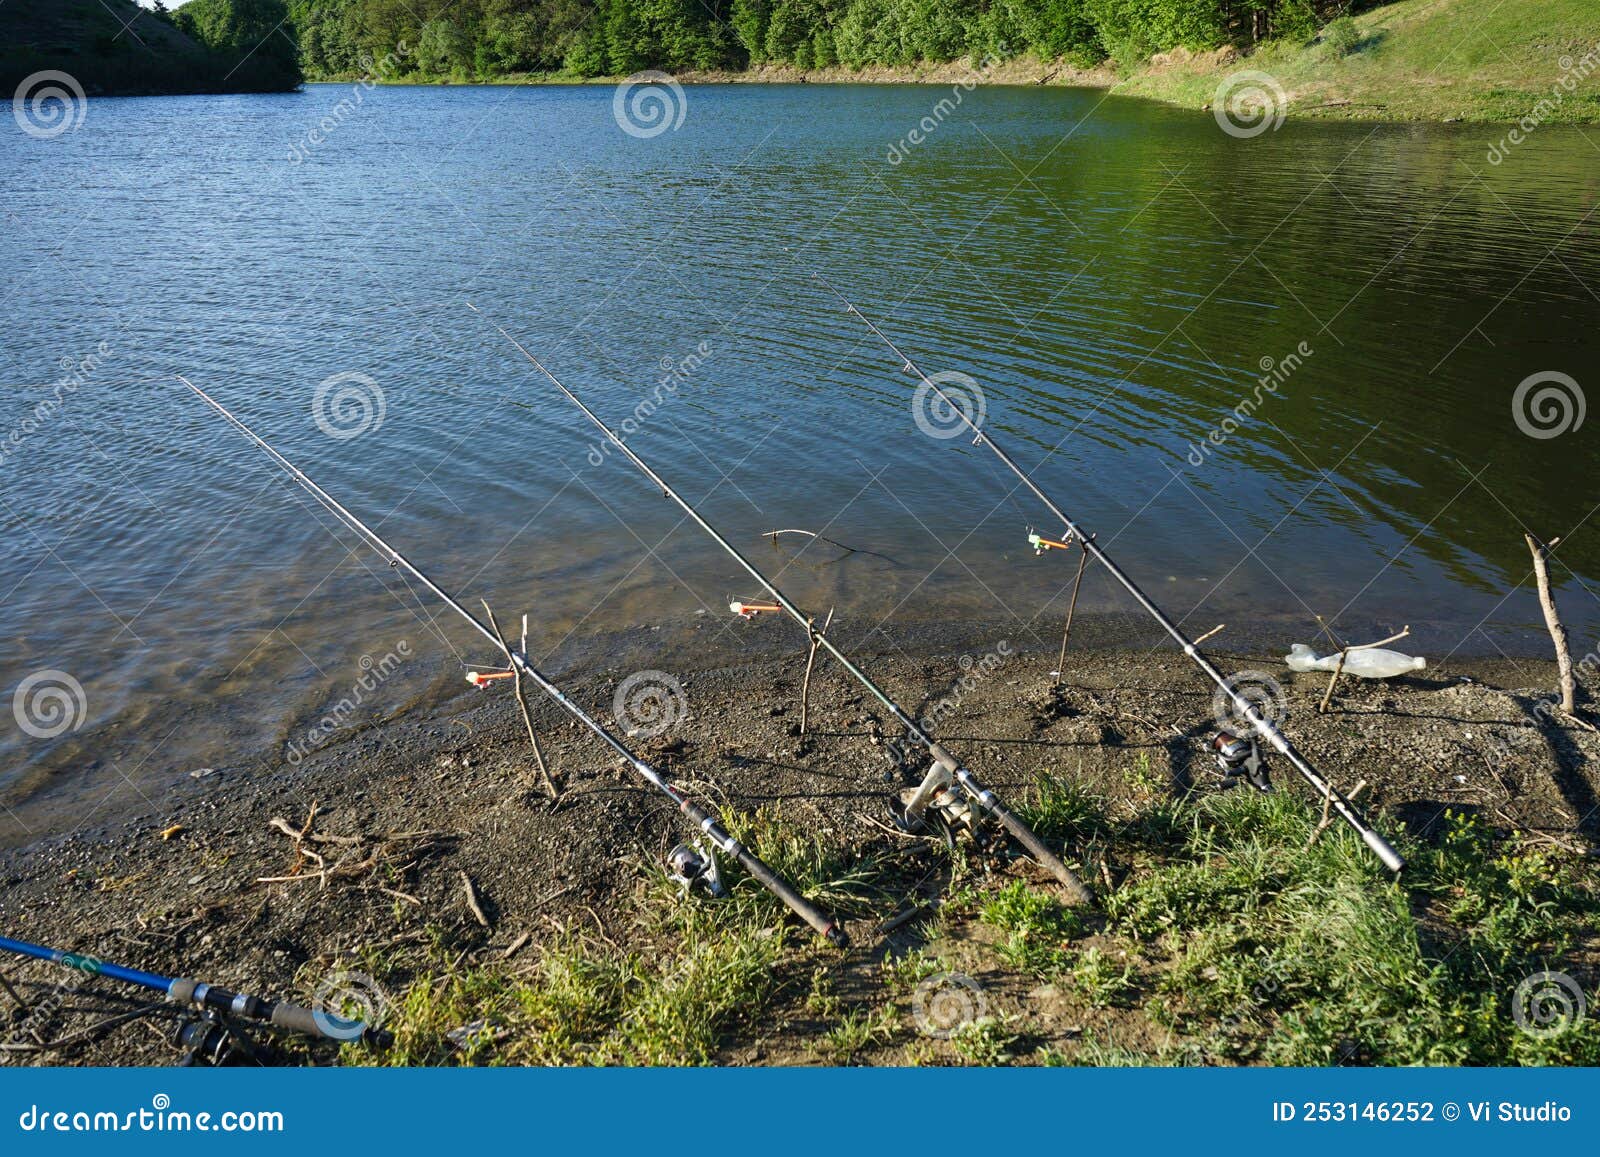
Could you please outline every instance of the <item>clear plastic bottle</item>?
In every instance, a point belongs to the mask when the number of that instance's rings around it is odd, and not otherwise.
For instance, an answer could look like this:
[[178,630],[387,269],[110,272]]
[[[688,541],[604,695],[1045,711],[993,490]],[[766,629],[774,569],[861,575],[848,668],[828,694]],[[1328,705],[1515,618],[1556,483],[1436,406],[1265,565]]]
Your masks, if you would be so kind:
[[[1426,659],[1383,648],[1365,648],[1348,651],[1342,669],[1345,673],[1368,679],[1383,679],[1426,668]],[[1332,672],[1340,666],[1338,652],[1319,658],[1308,645],[1293,644],[1290,653],[1285,659],[1286,665],[1296,672],[1323,671]]]

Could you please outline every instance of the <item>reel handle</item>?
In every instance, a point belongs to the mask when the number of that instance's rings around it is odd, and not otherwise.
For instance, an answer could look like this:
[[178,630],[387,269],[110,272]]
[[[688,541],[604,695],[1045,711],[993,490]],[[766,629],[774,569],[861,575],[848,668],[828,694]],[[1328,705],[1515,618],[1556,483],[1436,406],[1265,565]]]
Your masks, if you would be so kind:
[[742,844],[726,833],[709,813],[691,801],[685,799],[680,806],[683,813],[708,835],[719,849],[734,857],[744,870],[781,901],[819,934],[841,949],[848,947],[850,939],[844,928],[799,894]]
[[1089,889],[1027,825],[989,791],[981,788],[969,772],[962,770],[956,774],[977,799],[1030,854],[1055,877],[1065,891],[1069,904],[1073,906],[1086,906],[1092,904],[1093,896]]

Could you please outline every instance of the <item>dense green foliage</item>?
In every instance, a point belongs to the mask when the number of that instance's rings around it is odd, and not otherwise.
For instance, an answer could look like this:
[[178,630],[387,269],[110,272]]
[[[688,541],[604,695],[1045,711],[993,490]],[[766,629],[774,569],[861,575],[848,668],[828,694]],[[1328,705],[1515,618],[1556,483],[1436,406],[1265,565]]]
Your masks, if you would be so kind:
[[284,0],[195,0],[175,14],[136,7],[132,0],[29,0],[25,3],[0,3],[0,90],[14,94],[23,79],[45,70],[68,72],[88,95],[292,90],[300,83],[293,24],[286,23]]
[[[645,69],[736,69],[773,62],[808,69],[834,66],[905,65],[928,61],[1005,59],[1026,54],[1090,67],[1110,56],[1128,62],[1180,45],[1199,50],[1275,37],[1309,39],[1323,23],[1366,5],[1353,0],[422,0],[289,0],[305,72],[312,77],[361,75],[387,58],[398,75],[418,79],[489,79],[510,74],[563,71],[577,76],[626,75]],[[192,0],[191,7],[273,3],[278,0]]]
[[169,16],[173,25],[196,42],[220,55],[252,68],[259,74],[278,81],[282,87],[293,87],[301,79],[295,35],[284,0],[192,0]]

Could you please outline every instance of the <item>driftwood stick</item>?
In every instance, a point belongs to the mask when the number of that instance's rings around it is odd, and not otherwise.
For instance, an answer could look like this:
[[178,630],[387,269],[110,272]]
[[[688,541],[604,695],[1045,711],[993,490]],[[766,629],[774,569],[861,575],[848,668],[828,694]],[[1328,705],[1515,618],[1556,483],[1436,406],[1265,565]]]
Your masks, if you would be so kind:
[[1067,612],[1053,688],[1060,688],[1064,681],[1065,656],[1072,626],[1077,602],[1088,559],[1087,553],[1080,544],[1080,559]]
[[1554,599],[1548,572],[1547,561],[1551,549],[1561,541],[1558,537],[1547,545],[1525,532],[1525,539],[1532,556],[1539,597],[1546,623],[1554,645],[1558,665],[1562,712],[1570,717],[1575,714],[1576,688],[1566,630],[1561,622]]
[[482,907],[474,883],[464,870],[458,874],[462,883],[467,905],[472,914],[480,925],[486,928],[493,927]]
[[1401,631],[1381,640],[1365,644],[1341,646],[1338,660],[1329,682],[1326,692],[1317,709],[1319,714],[1327,714],[1336,685],[1350,652],[1378,648],[1402,640],[1410,635],[1410,629],[1408,624]]
[[[809,651],[802,686],[800,725],[800,736],[805,737],[808,724],[809,687],[818,648],[818,633],[811,630],[814,620],[808,619],[807,625],[809,642]],[[834,608],[830,608],[822,630],[824,634],[830,625],[834,612]]]
[[[1325,796],[1321,818],[1306,844],[1308,849],[1315,844],[1325,830],[1334,824],[1335,817],[1331,813],[1331,794]],[[1367,784],[1365,779],[1360,779],[1346,797],[1352,804],[1365,789]]]
[[1225,629],[1225,624],[1218,624],[1217,626],[1193,640],[1193,645],[1197,646],[1213,637]]
[[559,793],[546,765],[536,731],[534,727],[522,684],[522,672],[504,635],[499,627],[492,609],[486,600],[482,601],[490,625],[512,671],[514,692],[528,735],[541,781],[551,800],[558,799]]
[[30,1006],[19,994],[4,973],[0,973],[0,986],[18,1007],[26,1012]]
[[1341,674],[1349,652],[1348,648],[1340,651],[1339,657],[1331,676],[1324,695],[1317,709],[1319,714],[1326,714],[1329,709],[1337,682]]

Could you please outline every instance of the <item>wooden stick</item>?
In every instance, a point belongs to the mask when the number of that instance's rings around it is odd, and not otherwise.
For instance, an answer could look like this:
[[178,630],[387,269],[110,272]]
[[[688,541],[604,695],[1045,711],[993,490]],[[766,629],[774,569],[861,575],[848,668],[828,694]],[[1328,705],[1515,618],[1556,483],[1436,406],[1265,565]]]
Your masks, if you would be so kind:
[[29,1008],[28,1004],[20,995],[13,986],[5,973],[0,973],[0,986],[15,1003],[18,1007],[26,1012]]
[[[1335,817],[1330,812],[1332,795],[1324,796],[1324,804],[1321,818],[1307,842],[1308,849],[1315,844],[1323,832],[1334,823]],[[1353,803],[1367,785],[1366,780],[1362,778],[1346,796],[1347,800]]]
[[1225,629],[1225,624],[1218,624],[1216,627],[1200,636],[1193,641],[1193,645],[1197,646],[1213,637]]
[[1318,707],[1318,714],[1324,714],[1328,711],[1338,679],[1342,672],[1349,652],[1348,648],[1341,650],[1334,670],[1331,675],[1326,691]]
[[1080,560],[1073,587],[1063,633],[1053,689],[1062,687],[1064,679],[1065,656],[1075,613],[1075,609],[1088,558],[1087,552],[1080,547]]
[[1342,645],[1338,661],[1332,674],[1325,694],[1317,709],[1319,714],[1327,713],[1338,680],[1350,652],[1354,651],[1379,648],[1406,638],[1410,635],[1410,629],[1408,624],[1399,632],[1377,642],[1355,645]]
[[467,904],[474,917],[481,926],[488,928],[492,926],[480,903],[475,886],[465,871],[460,871],[459,875],[462,883]]
[[1576,690],[1566,631],[1560,619],[1553,595],[1548,572],[1547,561],[1551,549],[1561,541],[1559,537],[1548,544],[1542,543],[1531,534],[1525,533],[1524,537],[1532,555],[1539,597],[1548,629],[1554,645],[1558,665],[1562,712],[1569,716],[1574,715]]
[[[808,725],[808,706],[809,686],[818,648],[817,633],[810,629],[814,620],[808,620],[809,651],[803,680],[800,725],[800,734],[804,738]],[[822,629],[824,634],[830,625],[835,610],[831,606]]]
[[486,600],[481,600],[491,627],[505,655],[513,675],[513,688],[532,748],[539,775],[547,793],[552,800],[559,798],[559,793],[546,765],[522,685],[522,674],[520,666],[516,661],[503,633],[499,627],[492,609]]

